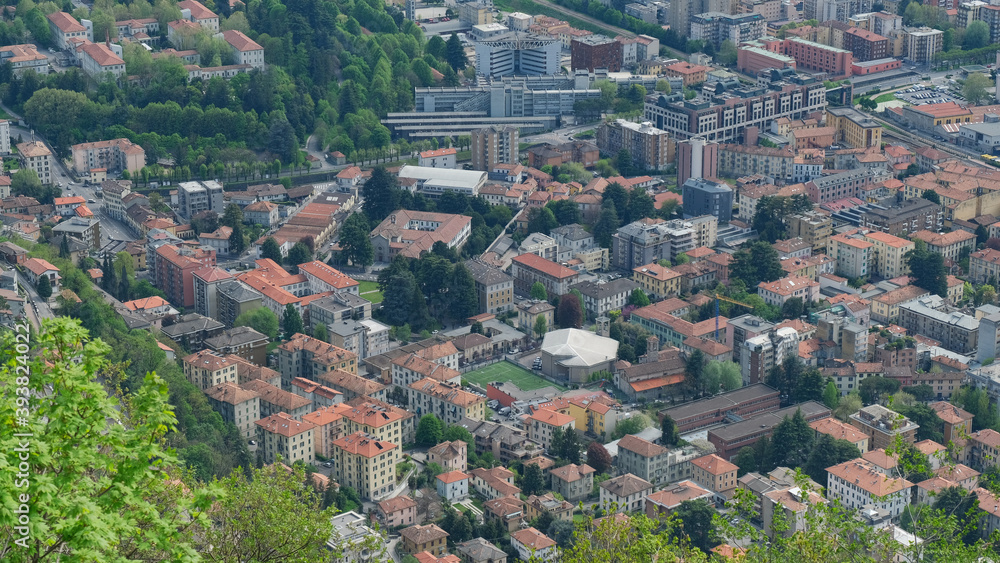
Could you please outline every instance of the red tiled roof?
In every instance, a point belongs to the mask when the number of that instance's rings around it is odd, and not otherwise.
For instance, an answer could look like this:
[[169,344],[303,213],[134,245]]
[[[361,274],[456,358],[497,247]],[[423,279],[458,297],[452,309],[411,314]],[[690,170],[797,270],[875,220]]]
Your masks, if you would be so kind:
[[528,253],[516,257],[512,260],[524,266],[538,271],[557,279],[563,279],[579,275],[579,272],[573,270],[534,254]]
[[263,49],[260,45],[238,30],[227,30],[223,32],[223,37],[232,47],[241,52],[246,52],[262,50]]

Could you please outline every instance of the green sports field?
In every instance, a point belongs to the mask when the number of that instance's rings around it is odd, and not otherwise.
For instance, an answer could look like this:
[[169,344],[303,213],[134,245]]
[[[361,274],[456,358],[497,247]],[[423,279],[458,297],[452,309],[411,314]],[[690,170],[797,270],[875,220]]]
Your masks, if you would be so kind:
[[503,361],[468,373],[463,375],[463,379],[484,387],[489,382],[511,382],[524,391],[539,389],[548,386],[552,386],[565,391],[563,386],[550,382],[528,371],[509,362]]

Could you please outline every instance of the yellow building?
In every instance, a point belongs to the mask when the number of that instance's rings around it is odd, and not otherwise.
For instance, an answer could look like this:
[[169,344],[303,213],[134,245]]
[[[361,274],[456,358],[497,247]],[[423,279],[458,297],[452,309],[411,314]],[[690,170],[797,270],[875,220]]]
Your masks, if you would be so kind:
[[400,448],[394,443],[382,441],[362,432],[356,432],[335,441],[332,446],[332,454],[333,470],[331,474],[341,486],[348,486],[354,488],[362,499],[380,500],[395,490],[395,467],[400,458]]
[[886,279],[892,279],[907,274],[909,270],[904,257],[915,248],[914,242],[882,232],[868,232],[863,238],[874,245],[874,254],[871,259],[874,267],[873,273]]
[[692,469],[692,479],[697,483],[707,486],[710,490],[721,493],[735,489],[737,485],[737,475],[738,467],[734,464],[714,454],[710,454],[691,461]]
[[315,450],[314,445],[314,433],[315,425],[307,421],[300,421],[296,420],[286,413],[281,412],[257,421],[258,453],[262,454],[264,464],[276,463],[280,455],[281,462],[290,465],[298,461],[308,464],[313,463]]
[[207,349],[197,353],[189,355],[183,359],[183,369],[186,379],[203,391],[226,382],[237,383],[237,364],[234,360]]
[[840,107],[836,108],[828,108],[826,116],[826,127],[833,127],[836,131],[835,137],[837,141],[841,142],[853,148],[862,148],[881,147],[882,133],[882,126],[868,116],[852,107]]
[[906,302],[923,296],[929,293],[925,290],[916,286],[910,286],[902,287],[871,298],[871,319],[876,322],[893,324],[897,322],[899,317],[899,305]]
[[814,252],[825,251],[832,233],[833,221],[831,215],[814,210],[790,216],[786,219],[789,229],[788,238],[799,237],[812,246]]
[[336,412],[343,417],[343,433],[348,435],[360,432],[373,437],[377,440],[399,444],[403,444],[402,423],[403,417],[399,413],[372,403],[363,403],[355,407],[345,404],[339,404],[335,406]]
[[660,265],[655,262],[633,269],[633,280],[647,293],[657,298],[664,298],[679,295],[681,288],[681,274],[669,268]]

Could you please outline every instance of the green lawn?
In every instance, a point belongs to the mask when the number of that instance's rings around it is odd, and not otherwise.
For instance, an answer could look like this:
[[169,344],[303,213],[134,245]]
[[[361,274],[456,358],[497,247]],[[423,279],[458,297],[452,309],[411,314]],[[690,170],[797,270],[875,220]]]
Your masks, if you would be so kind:
[[373,281],[359,281],[359,293],[366,293],[378,290],[378,283]]
[[882,103],[892,101],[896,99],[896,97],[894,93],[891,92],[880,95],[873,100],[877,103]]
[[511,382],[524,391],[539,389],[548,386],[552,386],[565,391],[563,386],[550,382],[528,371],[509,362],[504,361],[496,363],[463,375],[463,379],[484,387],[488,382]]
[[384,299],[383,293],[376,291],[373,292],[369,292],[361,295],[362,298],[367,300],[374,304],[381,303]]

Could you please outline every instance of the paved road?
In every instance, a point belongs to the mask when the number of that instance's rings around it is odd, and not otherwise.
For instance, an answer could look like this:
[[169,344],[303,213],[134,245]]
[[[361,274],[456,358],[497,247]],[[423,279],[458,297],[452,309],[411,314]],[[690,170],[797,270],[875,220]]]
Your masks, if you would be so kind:
[[531,145],[545,143],[557,145],[573,141],[573,135],[591,129],[595,129],[600,123],[599,121],[591,123],[565,127],[548,132],[524,137],[519,140],[523,143],[532,144]]
[[25,309],[26,315],[36,327],[41,327],[41,320],[56,318],[49,304],[38,295],[35,289],[23,276],[19,275],[18,277],[22,288],[24,289],[27,295],[27,303]]

